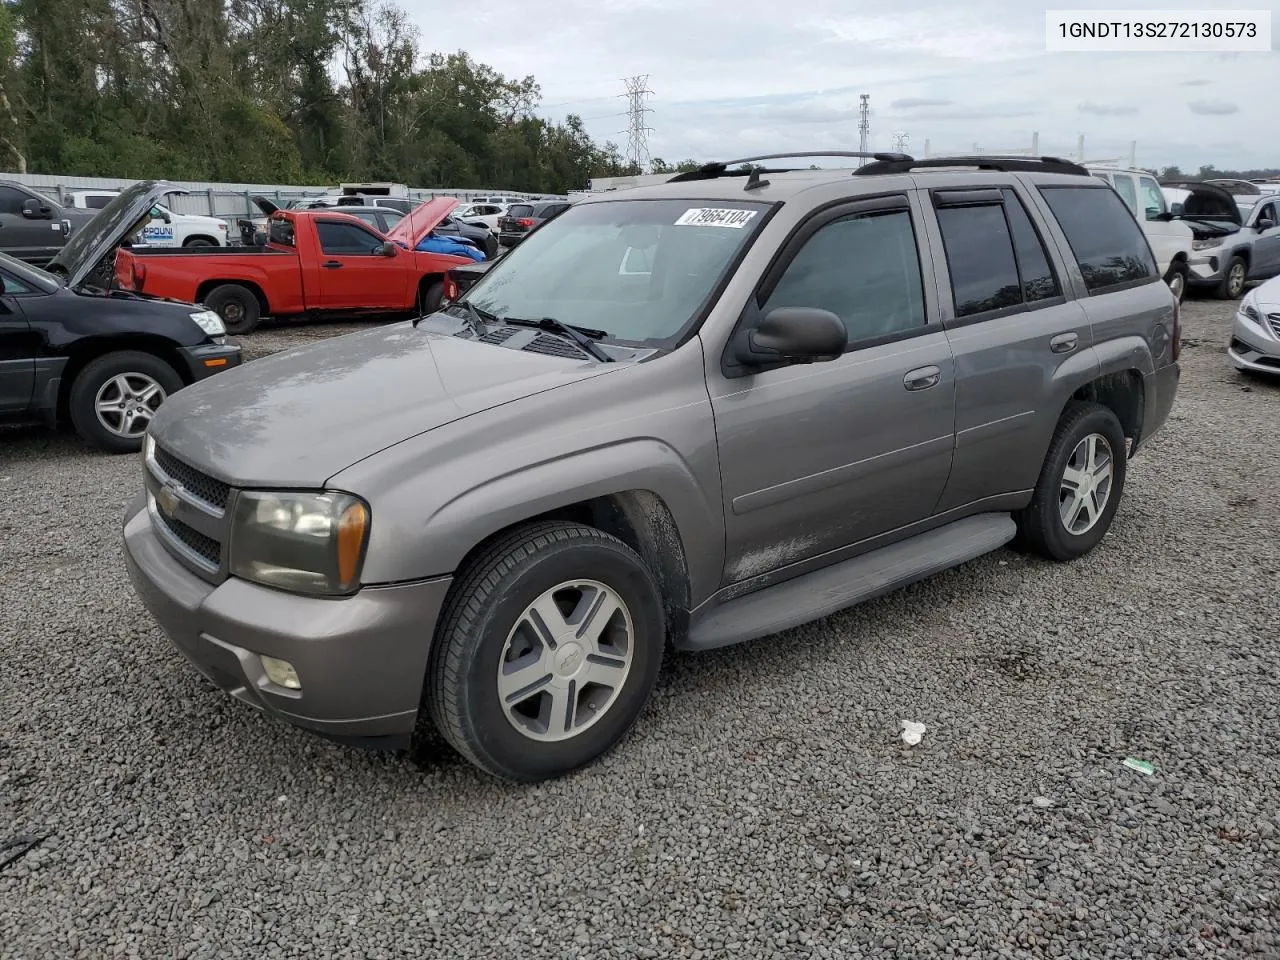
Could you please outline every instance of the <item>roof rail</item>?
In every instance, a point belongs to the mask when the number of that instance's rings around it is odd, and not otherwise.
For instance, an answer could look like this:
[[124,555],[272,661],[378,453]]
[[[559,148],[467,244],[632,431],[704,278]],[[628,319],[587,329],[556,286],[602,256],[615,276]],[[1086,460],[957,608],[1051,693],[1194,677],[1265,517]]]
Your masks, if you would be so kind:
[[882,160],[864,165],[855,171],[855,175],[866,176],[907,173],[924,168],[972,167],[982,170],[1005,172],[1039,172],[1091,176],[1086,168],[1074,162],[1051,156],[1031,157],[1001,157],[999,156],[972,156],[941,157],[918,160],[907,158],[900,160]]
[[[883,162],[910,162],[913,158],[901,153],[829,152],[785,153],[764,155],[742,158],[729,161],[707,163],[693,171],[675,175],[666,182],[674,183],[713,179],[723,176],[747,176],[751,171],[738,171],[728,169],[734,166],[766,160],[808,157],[821,157],[870,159]],[[789,172],[788,169],[762,170],[766,173]]]

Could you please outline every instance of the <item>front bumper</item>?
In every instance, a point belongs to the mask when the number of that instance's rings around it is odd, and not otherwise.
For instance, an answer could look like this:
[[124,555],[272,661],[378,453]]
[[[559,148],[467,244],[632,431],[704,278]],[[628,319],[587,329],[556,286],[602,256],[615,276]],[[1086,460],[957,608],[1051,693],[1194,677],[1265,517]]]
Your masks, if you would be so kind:
[[[433,633],[452,578],[443,578],[411,584],[364,589],[348,599],[326,599],[298,596],[233,578],[215,586],[194,575],[174,559],[154,533],[146,494],[139,495],[126,511],[123,530],[124,554],[129,576],[145,606],[174,645],[204,676],[230,695],[291,724],[348,743],[394,750],[408,746],[415,726]],[[286,660],[294,666],[301,684],[300,692],[275,685],[265,674],[259,654]]]
[[240,345],[228,343],[215,343],[179,349],[180,354],[193,381],[201,380],[220,372],[240,365],[243,361],[243,354]]
[[1203,253],[1196,253],[1188,260],[1188,284],[1196,286],[1209,286],[1216,285],[1222,280],[1223,260],[1221,248],[1213,248]]
[[[1280,375],[1280,314],[1263,315],[1260,325],[1246,318],[1238,310],[1233,323],[1232,335],[1228,348],[1228,356],[1237,369],[1276,375]],[[1278,317],[1273,322],[1272,316]]]

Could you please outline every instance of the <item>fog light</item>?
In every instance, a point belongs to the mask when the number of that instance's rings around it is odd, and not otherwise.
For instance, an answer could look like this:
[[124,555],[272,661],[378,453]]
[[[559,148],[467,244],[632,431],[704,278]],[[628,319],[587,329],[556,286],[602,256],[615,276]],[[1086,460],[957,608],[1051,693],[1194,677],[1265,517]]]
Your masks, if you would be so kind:
[[293,690],[301,690],[301,683],[292,664],[287,661],[263,655],[259,656],[268,679],[276,685]]

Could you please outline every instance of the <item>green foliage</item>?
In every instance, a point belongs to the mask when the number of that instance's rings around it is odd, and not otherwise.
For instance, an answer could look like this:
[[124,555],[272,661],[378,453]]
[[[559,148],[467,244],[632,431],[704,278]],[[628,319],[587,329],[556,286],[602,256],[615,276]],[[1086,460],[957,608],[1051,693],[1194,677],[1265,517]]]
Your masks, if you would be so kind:
[[535,115],[541,94],[534,77],[508,78],[462,52],[424,52],[418,32],[403,10],[387,0],[0,0],[0,167],[24,166],[34,172],[135,178],[327,184],[343,180],[390,180],[425,187],[485,187],[559,193],[582,188],[591,176],[618,176],[630,170],[613,143],[595,144],[575,116],[555,124]]

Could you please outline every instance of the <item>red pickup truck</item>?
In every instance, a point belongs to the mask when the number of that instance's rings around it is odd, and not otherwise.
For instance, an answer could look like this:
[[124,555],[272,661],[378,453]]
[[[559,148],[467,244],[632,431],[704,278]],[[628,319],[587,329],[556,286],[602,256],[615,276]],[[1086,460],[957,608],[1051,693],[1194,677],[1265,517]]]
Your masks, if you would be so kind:
[[472,263],[470,258],[417,251],[416,247],[459,202],[450,198],[436,198],[416,208],[384,236],[353,216],[317,210],[277,211],[269,221],[267,245],[254,247],[158,248],[121,248],[116,254],[115,273],[118,284],[126,290],[203,305],[219,313],[230,333],[242,334],[254,330],[262,316],[402,315],[436,310],[442,300],[445,276],[451,267]]

